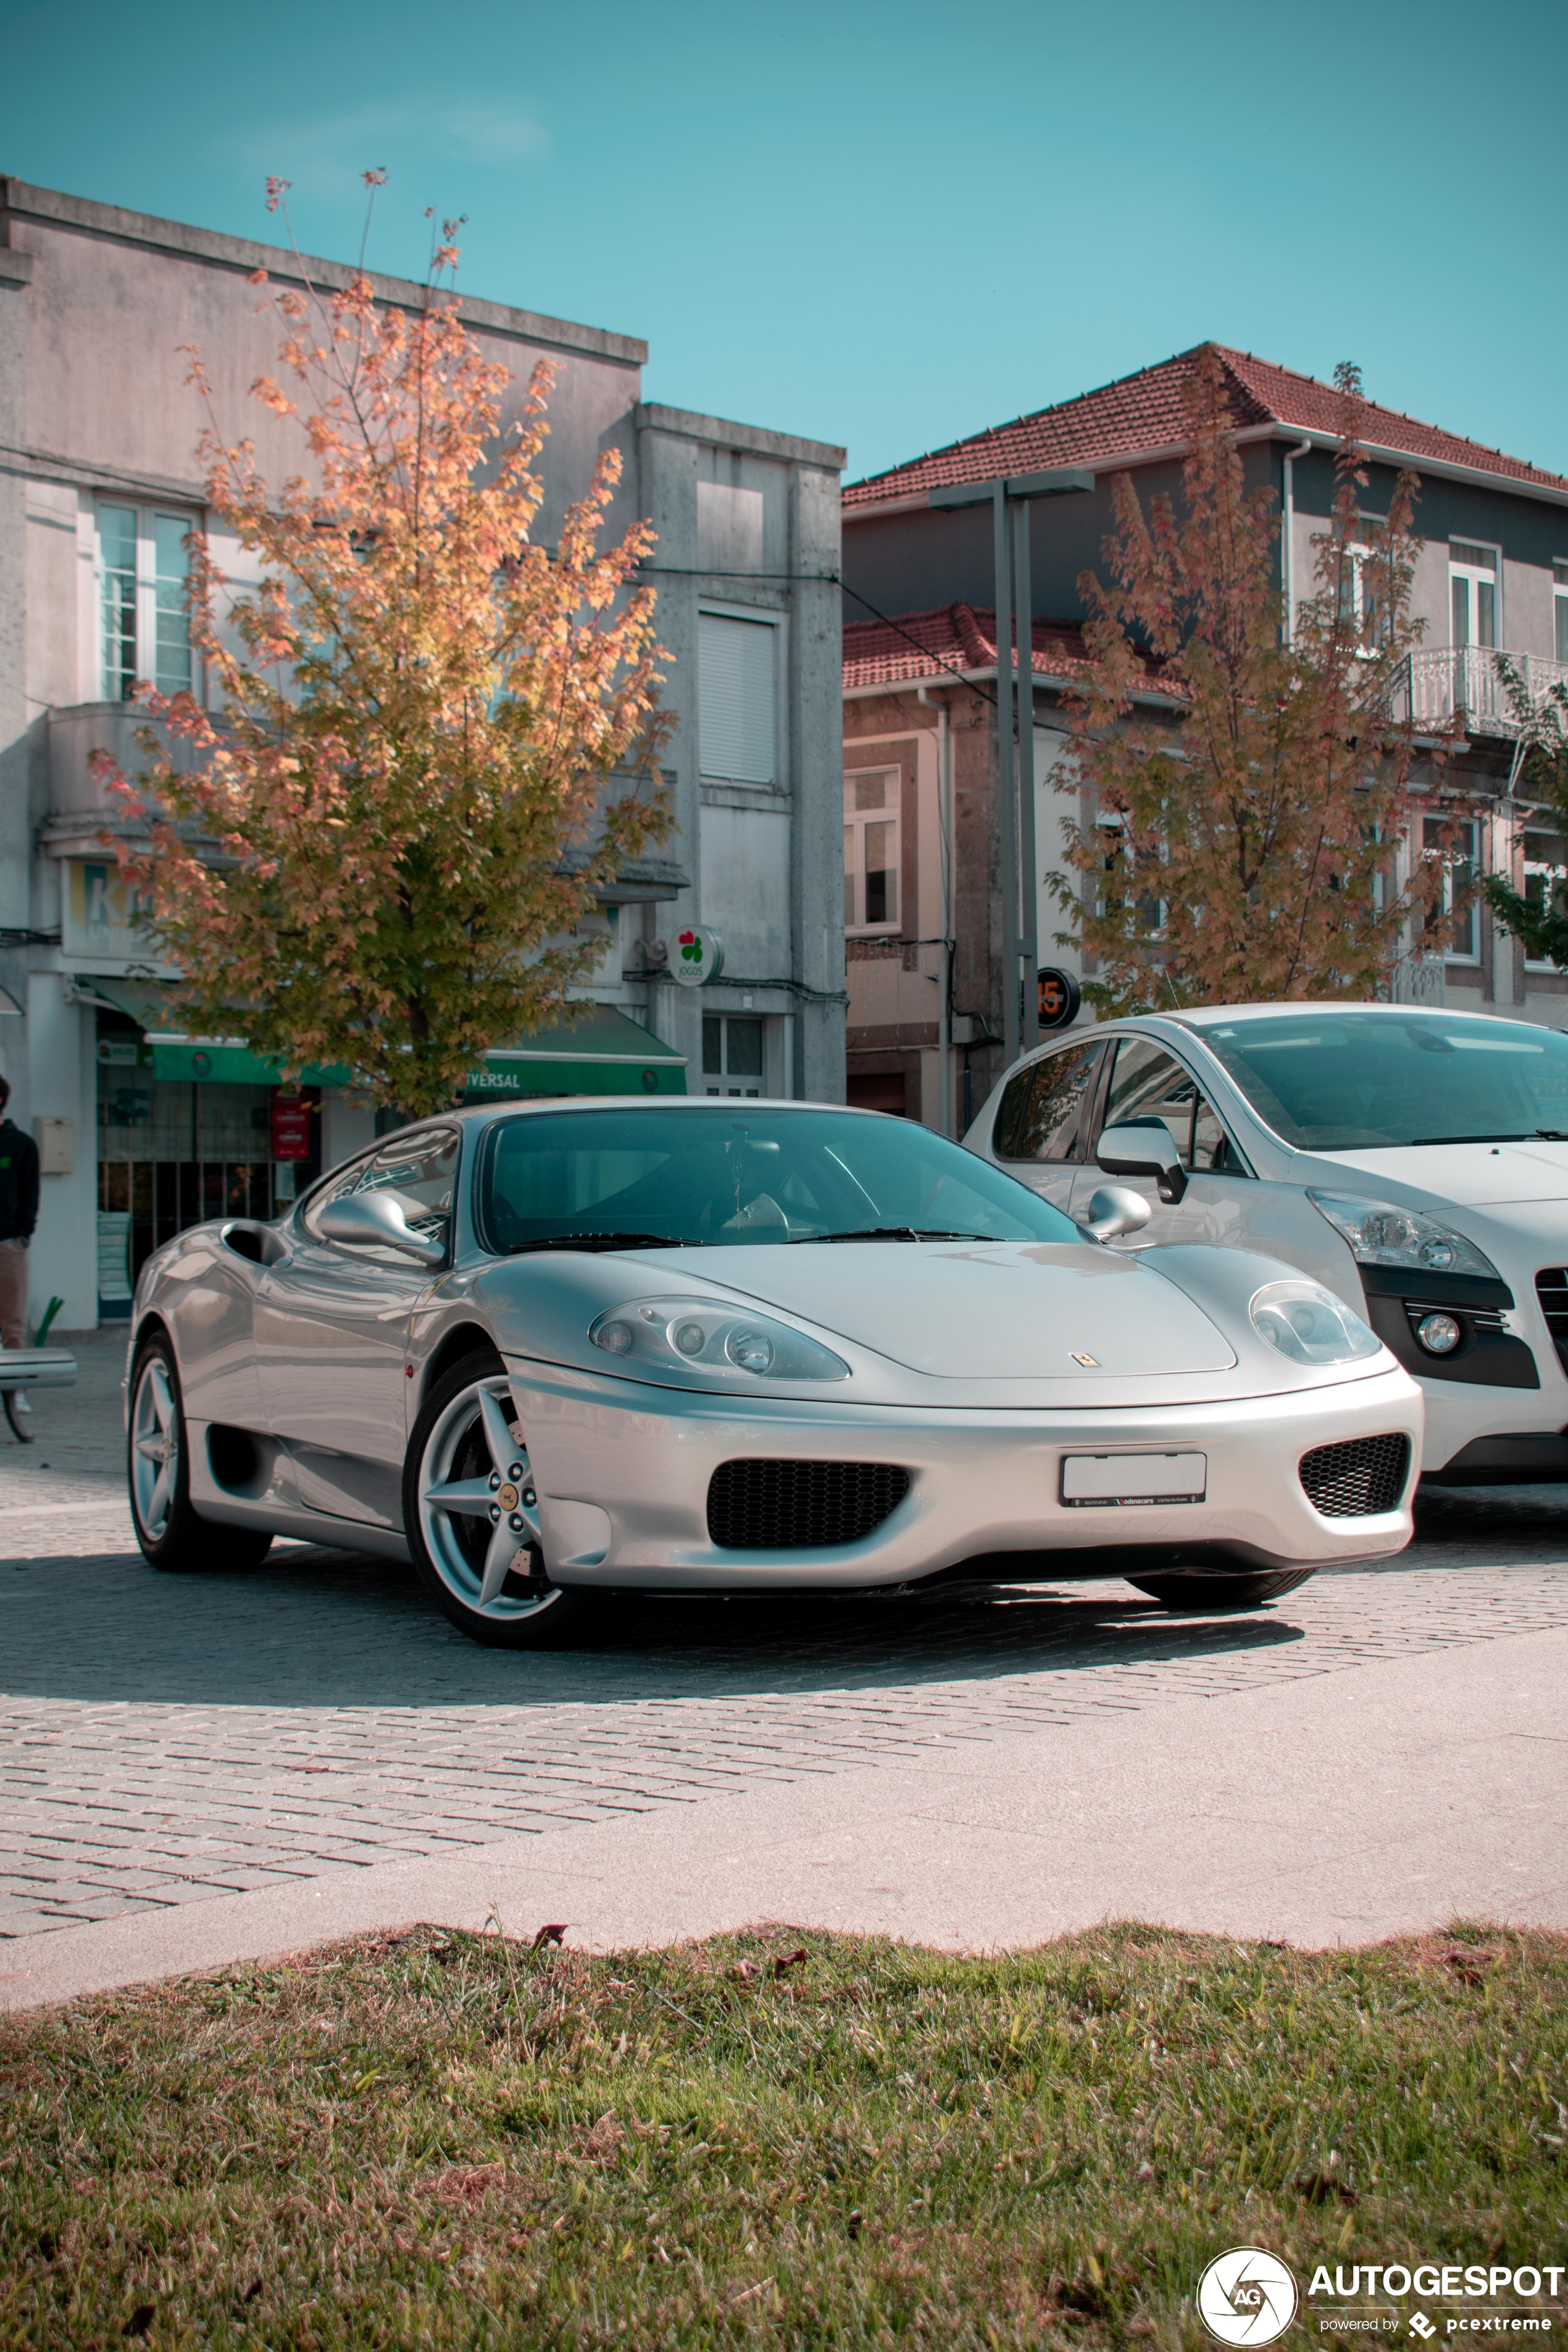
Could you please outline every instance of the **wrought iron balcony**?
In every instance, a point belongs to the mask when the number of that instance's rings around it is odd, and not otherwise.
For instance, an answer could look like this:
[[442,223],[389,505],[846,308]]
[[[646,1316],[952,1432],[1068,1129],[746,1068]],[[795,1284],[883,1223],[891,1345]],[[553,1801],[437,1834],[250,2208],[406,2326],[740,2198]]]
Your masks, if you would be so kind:
[[1568,687],[1568,664],[1536,655],[1476,646],[1417,648],[1400,665],[1390,700],[1393,717],[1444,728],[1456,720],[1473,732],[1517,738],[1521,721],[1499,662],[1509,665],[1535,710],[1557,685]]

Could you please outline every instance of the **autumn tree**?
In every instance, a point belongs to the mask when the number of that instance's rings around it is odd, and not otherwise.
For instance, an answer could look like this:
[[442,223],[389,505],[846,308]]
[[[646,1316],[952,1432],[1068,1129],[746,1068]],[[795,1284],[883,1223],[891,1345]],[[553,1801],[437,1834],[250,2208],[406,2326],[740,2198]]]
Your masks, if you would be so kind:
[[[1520,802],[1545,814],[1546,828],[1560,836],[1568,833],[1568,687],[1558,681],[1537,703],[1517,666],[1500,652],[1493,656],[1518,735],[1510,787]],[[1498,925],[1521,941],[1528,956],[1568,970],[1568,894],[1562,871],[1529,877],[1521,893],[1502,875],[1487,876],[1481,887]]]
[[553,1015],[603,954],[604,935],[571,936],[606,879],[670,825],[654,757],[664,737],[651,590],[626,587],[653,535],[639,524],[605,553],[596,542],[621,467],[609,451],[551,548],[533,539],[552,368],[539,363],[517,423],[500,429],[509,371],[487,359],[460,320],[450,281],[458,257],[448,222],[419,310],[387,307],[362,271],[339,291],[290,288],[262,297],[282,318],[282,383],[258,381],[255,396],[300,431],[301,470],[275,488],[261,477],[252,442],[221,437],[199,351],[189,368],[210,420],[201,444],[211,514],[259,571],[259,586],[234,594],[202,531],[191,535],[189,604],[194,648],[207,674],[209,707],[142,688],[143,772],[132,781],[104,754],[96,764],[142,833],[115,845],[145,903],[148,942],[180,969],[184,1015],[203,1034],[237,1034],[287,1072],[339,1065],[379,1102],[416,1116],[451,1103],[484,1052]]
[[[1441,857],[1400,847],[1411,830],[1414,730],[1396,712],[1404,663],[1422,627],[1410,616],[1415,478],[1401,474],[1385,516],[1373,520],[1360,510],[1369,479],[1357,436],[1363,401],[1355,369],[1339,370],[1340,432],[1331,527],[1318,538],[1314,593],[1300,604],[1289,644],[1281,627],[1277,526],[1270,487],[1248,488],[1226,412],[1222,363],[1212,347],[1201,353],[1187,388],[1187,446],[1179,503],[1160,496],[1144,510],[1129,475],[1115,479],[1115,530],[1104,546],[1108,578],[1082,575],[1088,671],[1069,702],[1072,739],[1060,780],[1064,791],[1089,787],[1100,822],[1067,824],[1068,871],[1047,877],[1066,911],[1095,968],[1084,993],[1105,1013],[1271,998],[1373,995],[1386,980],[1411,922],[1426,923],[1442,885]],[[1174,707],[1157,719],[1133,698],[1151,690]]]

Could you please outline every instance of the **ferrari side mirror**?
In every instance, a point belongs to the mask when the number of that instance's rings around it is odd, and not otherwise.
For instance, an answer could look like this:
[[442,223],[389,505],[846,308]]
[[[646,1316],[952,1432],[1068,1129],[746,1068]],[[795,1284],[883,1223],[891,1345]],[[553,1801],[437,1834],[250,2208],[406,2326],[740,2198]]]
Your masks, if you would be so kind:
[[317,1229],[324,1238],[346,1247],[388,1246],[422,1265],[434,1267],[446,1264],[447,1249],[411,1230],[402,1205],[388,1191],[370,1191],[348,1195],[325,1204],[315,1218]]
[[1124,1186],[1110,1185],[1096,1189],[1083,1213],[1076,1221],[1083,1232],[1095,1240],[1107,1242],[1140,1229],[1149,1223],[1152,1213],[1146,1199]]

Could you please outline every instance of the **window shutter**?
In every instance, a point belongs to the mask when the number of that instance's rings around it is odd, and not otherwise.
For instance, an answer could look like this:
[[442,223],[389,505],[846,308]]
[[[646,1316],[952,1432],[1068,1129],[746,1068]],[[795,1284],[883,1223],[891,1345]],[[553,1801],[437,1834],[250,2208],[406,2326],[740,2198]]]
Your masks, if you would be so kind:
[[774,631],[772,625],[704,614],[699,616],[699,723],[700,772],[704,777],[768,785],[775,780]]

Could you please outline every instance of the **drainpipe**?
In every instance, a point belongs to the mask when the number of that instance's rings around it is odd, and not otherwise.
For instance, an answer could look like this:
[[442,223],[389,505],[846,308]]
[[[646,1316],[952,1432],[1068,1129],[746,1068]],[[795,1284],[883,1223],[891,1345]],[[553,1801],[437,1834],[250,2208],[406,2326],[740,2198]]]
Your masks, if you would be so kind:
[[952,913],[954,892],[951,748],[948,698],[945,693],[937,701],[923,684],[917,688],[917,702],[937,711],[937,785],[942,897],[942,961],[939,1010],[939,1115],[943,1137],[953,1139],[954,1098],[952,1034],[952,971],[953,967]]
[[1314,445],[1310,437],[1302,440],[1298,446],[1286,452],[1283,460],[1282,569],[1282,609],[1284,643],[1288,646],[1293,643],[1294,615],[1293,574],[1293,465],[1296,458],[1309,455]]

